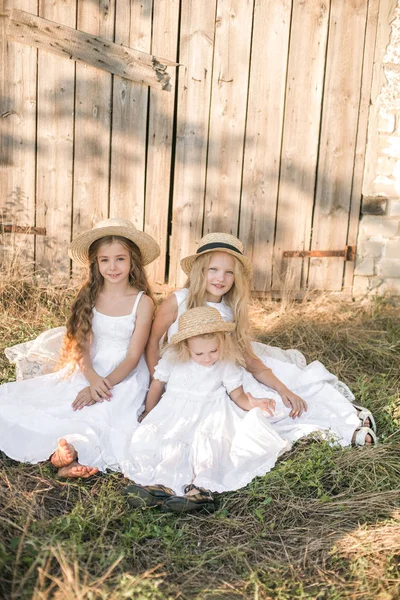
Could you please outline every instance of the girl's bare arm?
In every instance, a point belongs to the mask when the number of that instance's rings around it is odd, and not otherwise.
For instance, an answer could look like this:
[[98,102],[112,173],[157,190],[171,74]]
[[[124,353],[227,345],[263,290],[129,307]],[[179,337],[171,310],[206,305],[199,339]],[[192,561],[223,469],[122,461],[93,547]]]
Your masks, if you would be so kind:
[[178,314],[178,306],[176,296],[173,294],[163,301],[156,314],[153,322],[150,335],[147,343],[145,352],[146,360],[150,373],[151,377],[153,376],[155,367],[159,361],[160,355],[159,348],[161,340],[168,329],[176,319]]
[[156,379],[153,379],[150,386],[146,399],[144,412],[140,415],[139,419],[140,423],[148,414],[158,403],[161,397],[165,387],[165,383],[160,381]]
[[275,408],[275,401],[271,399],[265,398],[254,398],[250,393],[246,394],[244,391],[242,385],[234,390],[229,394],[233,402],[234,402],[242,409],[247,411],[254,407],[258,407],[267,412],[272,416]]

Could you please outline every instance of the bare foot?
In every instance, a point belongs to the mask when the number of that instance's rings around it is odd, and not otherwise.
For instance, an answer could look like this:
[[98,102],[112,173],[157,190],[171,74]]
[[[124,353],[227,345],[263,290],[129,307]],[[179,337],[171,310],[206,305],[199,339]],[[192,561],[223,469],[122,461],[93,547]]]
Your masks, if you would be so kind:
[[[374,443],[374,441],[371,435],[367,433],[365,436],[365,445],[373,445]],[[359,430],[358,428],[354,433],[353,437],[352,438],[352,444],[355,444],[357,434]]]
[[64,438],[60,438],[57,449],[50,458],[51,463],[57,468],[61,468],[66,466],[70,464],[77,459],[77,453],[73,446],[67,442]]
[[82,465],[80,465],[77,461],[73,461],[73,462],[66,466],[58,470],[58,476],[64,478],[88,478],[92,476],[98,472],[98,468]]
[[[363,426],[369,428],[371,428],[371,422],[368,416],[363,422]],[[357,415],[359,416],[361,411],[359,410],[357,410]]]

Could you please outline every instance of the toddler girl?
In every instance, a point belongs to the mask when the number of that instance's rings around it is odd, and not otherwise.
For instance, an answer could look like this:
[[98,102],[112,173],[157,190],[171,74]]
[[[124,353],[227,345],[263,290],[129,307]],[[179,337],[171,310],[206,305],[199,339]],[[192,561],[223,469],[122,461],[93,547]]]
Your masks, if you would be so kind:
[[[258,475],[263,475],[273,467],[278,456],[290,447],[270,426],[266,417],[272,415],[275,407],[274,393],[268,390],[268,398],[255,398],[249,393],[245,394],[242,387],[243,369],[238,366],[239,355],[229,334],[234,328],[234,323],[224,322],[217,309],[210,307],[199,307],[187,311],[179,318],[178,331],[172,336],[169,347],[157,365],[146,401],[143,423],[133,434],[130,447],[130,463],[124,466],[124,474],[136,482],[126,490],[132,505],[148,504],[154,505],[163,503],[164,507],[175,511],[203,509],[213,510],[213,498],[211,493],[240,489]],[[250,391],[259,396],[264,396],[265,392],[255,381]]]
[[131,222],[123,219],[108,219],[97,224],[93,229],[78,236],[71,244],[69,254],[72,259],[88,269],[88,277],[77,295],[68,321],[61,362],[64,366],[58,372],[0,386],[0,449],[15,460],[34,463],[50,458],[63,477],[88,477],[99,470],[118,469],[126,453],[132,431],[137,425],[137,417],[145,398],[149,376],[143,353],[148,337],[153,316],[154,304],[143,266],[156,259],[160,248],[150,236],[137,230]]

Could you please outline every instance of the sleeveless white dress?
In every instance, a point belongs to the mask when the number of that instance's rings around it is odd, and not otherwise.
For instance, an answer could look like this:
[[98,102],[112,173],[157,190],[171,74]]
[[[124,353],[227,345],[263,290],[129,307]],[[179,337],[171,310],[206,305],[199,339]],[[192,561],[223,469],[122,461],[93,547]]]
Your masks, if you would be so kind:
[[[353,403],[354,397],[349,388],[326,369],[322,363],[315,361],[307,365],[304,357],[298,350],[290,350],[286,351],[257,342],[253,342],[252,346],[255,353],[262,362],[292,391],[304,399],[308,405],[308,409],[301,416],[294,419],[289,416],[291,409],[286,407],[277,393],[271,394],[271,389],[257,382],[264,390],[264,397],[273,398],[277,403],[275,415],[269,418],[269,422],[280,436],[288,441],[293,442],[313,432],[318,432],[324,437],[333,439],[344,446],[350,445],[355,431],[361,426]],[[168,341],[178,328],[177,321],[180,315],[185,312],[188,293],[187,288],[175,292],[178,305],[178,315],[177,319],[171,326],[168,332]],[[233,321],[233,312],[223,299],[220,303],[206,303],[218,309],[225,321]],[[246,392],[250,391],[255,381],[254,377],[248,372],[244,370],[243,385]]]
[[[68,376],[68,366],[57,372],[22,381],[12,382],[0,386],[0,449],[13,459],[24,462],[36,463],[48,459],[55,449],[59,438],[64,437],[77,449],[79,463],[96,467],[103,472],[107,469],[118,470],[126,455],[132,433],[137,425],[137,416],[141,412],[149,382],[149,373],[143,355],[135,370],[113,388],[111,399],[73,412],[71,405],[79,391],[88,386],[88,382],[78,367]],[[91,356],[94,369],[102,376],[106,376],[125,358],[135,326],[137,307],[143,292],[139,292],[130,315],[113,317],[101,314],[94,307],[92,325],[93,337]]]
[[[168,350],[156,367],[154,377],[166,383],[166,390],[159,402],[134,432],[131,440],[129,461],[123,465],[124,475],[142,485],[163,484],[173,489],[179,495],[183,494],[185,486],[192,483],[215,492],[233,491],[247,485],[254,477],[265,474],[272,469],[279,455],[290,448],[290,444],[279,436],[269,424],[264,412],[257,408],[246,411],[239,408],[227,395],[242,384],[244,370],[228,362],[218,361],[211,367],[202,366],[191,360],[181,363],[174,363],[168,358]],[[263,397],[261,386],[256,382],[251,390],[254,396]]]

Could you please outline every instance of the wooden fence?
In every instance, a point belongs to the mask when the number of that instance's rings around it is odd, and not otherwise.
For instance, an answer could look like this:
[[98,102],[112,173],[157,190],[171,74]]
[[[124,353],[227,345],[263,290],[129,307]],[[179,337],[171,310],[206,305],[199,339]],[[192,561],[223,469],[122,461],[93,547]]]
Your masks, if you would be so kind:
[[[179,265],[180,258],[195,251],[200,236],[209,231],[226,231],[240,236],[254,265],[254,290],[279,294],[285,281],[293,289],[350,290],[354,263],[339,257],[284,257],[284,251],[341,251],[356,244],[360,207],[362,177],[379,0],[64,0],[4,0],[0,5],[1,49],[1,181],[2,223],[46,228],[46,235],[4,234],[7,243],[22,248],[24,256],[60,277],[69,277],[71,265],[65,249],[71,238],[106,216],[123,216],[155,237],[162,248],[161,257],[148,270],[156,285],[180,286],[185,279]],[[111,41],[180,65],[166,67],[170,77],[170,91],[145,85],[95,67],[80,57],[78,62],[54,53],[54,34],[49,26],[48,48],[33,38],[16,41],[10,33],[10,15],[13,8],[95,36],[106,50]]]

